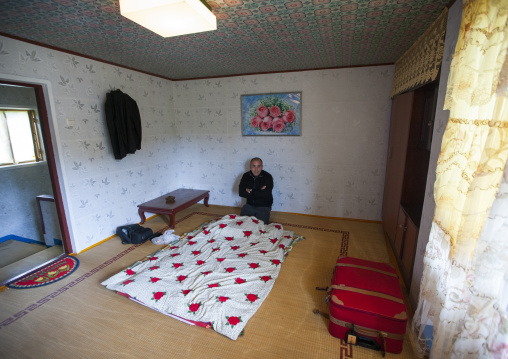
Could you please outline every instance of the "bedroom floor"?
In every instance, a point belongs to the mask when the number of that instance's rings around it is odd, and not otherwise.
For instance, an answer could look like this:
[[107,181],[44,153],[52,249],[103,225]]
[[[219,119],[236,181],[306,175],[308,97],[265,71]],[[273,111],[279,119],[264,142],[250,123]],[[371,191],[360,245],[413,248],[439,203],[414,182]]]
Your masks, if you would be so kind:
[[[22,290],[10,289],[0,293],[0,344],[3,358],[142,358],[162,357],[171,358],[380,358],[381,353],[343,343],[329,334],[327,320],[311,312],[316,308],[328,313],[324,292],[316,291],[314,287],[328,285],[336,259],[340,253],[369,260],[393,262],[382,232],[381,224],[272,212],[271,221],[280,223],[287,229],[304,236],[305,240],[297,244],[284,262],[273,290],[255,315],[247,323],[244,336],[233,341],[209,329],[188,325],[133,302],[101,286],[101,282],[161,247],[148,242],[139,246],[124,245],[115,237],[78,255],[80,266],[71,276],[47,286]],[[181,235],[216,217],[239,212],[239,208],[197,204],[177,214],[176,234]],[[143,225],[158,231],[168,225],[163,216],[155,216]],[[416,358],[407,334],[403,352],[398,358]]]

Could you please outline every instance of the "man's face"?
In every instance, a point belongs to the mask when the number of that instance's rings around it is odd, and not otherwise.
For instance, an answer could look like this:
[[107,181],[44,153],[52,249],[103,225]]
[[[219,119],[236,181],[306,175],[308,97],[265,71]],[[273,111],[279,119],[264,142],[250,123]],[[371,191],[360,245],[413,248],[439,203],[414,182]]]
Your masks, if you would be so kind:
[[261,161],[257,160],[255,160],[251,162],[250,167],[251,172],[255,175],[253,176],[258,176],[261,172],[263,168]]

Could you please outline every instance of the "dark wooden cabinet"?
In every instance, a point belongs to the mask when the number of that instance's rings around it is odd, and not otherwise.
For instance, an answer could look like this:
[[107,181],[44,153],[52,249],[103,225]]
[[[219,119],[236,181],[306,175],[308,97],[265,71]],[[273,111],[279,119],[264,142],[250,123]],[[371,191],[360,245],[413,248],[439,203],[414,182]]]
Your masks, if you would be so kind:
[[400,254],[401,268],[403,279],[406,284],[407,288],[409,288],[411,282],[414,262],[415,258],[418,236],[419,227],[416,226],[412,220],[411,217],[407,217],[405,223],[406,229],[403,241],[402,249]]
[[431,138],[437,97],[437,83],[432,83],[415,90],[399,95],[393,99],[391,117],[389,141],[382,212],[383,229],[389,240],[398,262],[406,286],[409,291],[416,249],[425,193],[430,151]]
[[402,251],[403,243],[406,230],[405,224],[407,219],[407,215],[406,214],[400,206],[399,208],[399,212],[396,229],[395,235],[393,241],[393,249],[395,253],[401,253]]
[[383,228],[389,238],[395,238],[398,218],[398,213],[401,199],[408,140],[413,104],[414,92],[403,94],[394,98],[392,103],[390,133],[389,136],[389,146],[388,150],[384,192],[382,211],[382,218]]
[[394,241],[394,251],[397,255],[398,262],[401,273],[406,286],[411,282],[412,272],[416,250],[418,235],[418,228],[402,206],[399,209],[399,213],[396,234]]

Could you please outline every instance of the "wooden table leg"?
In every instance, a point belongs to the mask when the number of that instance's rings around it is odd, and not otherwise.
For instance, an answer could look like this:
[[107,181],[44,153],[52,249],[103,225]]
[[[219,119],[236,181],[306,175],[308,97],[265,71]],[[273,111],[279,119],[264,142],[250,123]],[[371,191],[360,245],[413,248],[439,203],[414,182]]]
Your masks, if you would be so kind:
[[170,228],[173,229],[175,228],[175,222],[176,222],[175,218],[175,214],[174,213],[169,215],[170,221]]
[[142,209],[138,209],[138,213],[141,219],[140,225],[141,224],[145,223],[146,219],[144,212]]
[[204,205],[207,207],[209,207],[208,203],[209,197],[209,195],[207,195],[204,199]]

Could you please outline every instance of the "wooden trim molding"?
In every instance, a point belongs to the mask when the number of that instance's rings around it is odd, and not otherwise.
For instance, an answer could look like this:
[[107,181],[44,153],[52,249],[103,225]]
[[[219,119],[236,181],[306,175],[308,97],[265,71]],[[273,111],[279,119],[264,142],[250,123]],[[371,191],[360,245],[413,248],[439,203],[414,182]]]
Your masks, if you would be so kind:
[[26,86],[33,87],[35,91],[36,100],[40,117],[41,129],[51,181],[54,198],[62,236],[62,240],[64,245],[64,250],[66,254],[72,253],[72,245],[70,239],[70,235],[66,216],[64,208],[63,199],[56,163],[57,161],[53,146],[53,141],[50,130],[48,113],[44,96],[43,86],[36,84],[20,84]]

